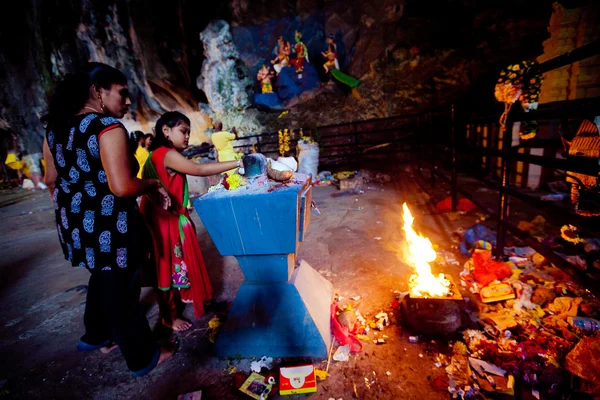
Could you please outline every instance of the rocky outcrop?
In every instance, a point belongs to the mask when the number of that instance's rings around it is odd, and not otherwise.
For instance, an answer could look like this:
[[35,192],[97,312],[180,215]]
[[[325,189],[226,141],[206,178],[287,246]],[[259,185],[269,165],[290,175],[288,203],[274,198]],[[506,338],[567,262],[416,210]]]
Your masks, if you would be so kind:
[[[178,110],[188,113],[198,112],[191,82],[191,72],[202,58],[202,49],[190,49],[188,32],[200,27],[190,26],[186,32],[183,22],[186,8],[196,12],[193,3],[165,2],[82,0],[69,0],[54,2],[32,1],[19,4],[10,10],[10,18],[0,26],[0,61],[3,67],[0,71],[0,117],[7,121],[13,134],[17,136],[20,150],[35,153],[40,151],[44,133],[39,117],[45,110],[48,97],[57,81],[67,73],[72,72],[88,61],[99,61],[117,67],[127,75],[132,96],[132,113],[124,121],[129,128],[149,131],[157,117],[166,110]],[[193,116],[202,128],[208,124],[203,115]],[[197,18],[197,24],[206,24],[208,20]],[[192,128],[199,140],[206,138]]]
[[202,71],[197,80],[197,87],[205,93],[211,109],[218,117],[225,113],[244,110],[251,105],[252,81],[233,41],[229,25],[226,21],[217,20],[209,23],[206,29],[199,35],[203,43],[205,59],[202,66]]

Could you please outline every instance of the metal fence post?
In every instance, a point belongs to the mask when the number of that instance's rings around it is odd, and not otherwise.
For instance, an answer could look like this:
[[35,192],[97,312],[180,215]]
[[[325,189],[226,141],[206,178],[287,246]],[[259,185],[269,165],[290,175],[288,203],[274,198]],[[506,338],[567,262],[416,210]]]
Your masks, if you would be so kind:
[[508,220],[509,204],[509,196],[506,190],[510,182],[511,166],[510,148],[512,141],[512,118],[509,116],[504,127],[500,127],[500,132],[504,132],[502,137],[503,145],[501,153],[502,160],[501,169],[501,176],[502,182],[499,195],[499,206],[497,227],[496,259],[501,260],[504,256],[504,247],[506,235],[506,226],[505,222]]
[[429,124],[428,130],[429,144],[429,152],[431,168],[431,186],[435,188],[436,182],[436,178],[435,171],[437,167],[435,164],[435,158],[434,153],[436,149],[434,140],[433,135],[433,114],[431,110],[428,114]]
[[417,165],[417,169],[420,174],[421,168],[421,154],[420,127],[420,114],[419,116],[418,114],[416,124],[417,122],[416,133],[416,145]]
[[261,135],[257,135],[256,137],[256,141],[257,151],[258,153],[262,153],[261,147],[260,136]]
[[457,169],[456,148],[455,125],[455,107],[453,103],[451,106],[451,160],[452,164],[451,187],[452,210],[456,211],[458,202],[457,195]]

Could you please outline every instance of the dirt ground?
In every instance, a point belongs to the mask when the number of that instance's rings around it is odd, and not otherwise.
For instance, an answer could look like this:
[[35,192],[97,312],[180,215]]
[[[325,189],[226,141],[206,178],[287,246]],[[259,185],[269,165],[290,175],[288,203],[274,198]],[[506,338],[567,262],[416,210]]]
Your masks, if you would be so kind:
[[[177,395],[202,389],[204,399],[248,399],[234,386],[234,375],[228,375],[227,368],[235,365],[238,371],[249,371],[250,360],[226,360],[215,357],[212,346],[205,335],[208,321],[214,314],[209,312],[194,324],[190,331],[178,334],[181,345],[178,354],[145,377],[132,378],[118,350],[107,355],[77,352],[76,344],[83,331],[83,314],[89,273],[85,270],[69,267],[63,258],[58,244],[51,201],[47,193],[39,193],[0,209],[1,240],[0,275],[0,398],[155,399],[176,399]],[[401,240],[401,208],[404,201],[410,205],[416,220],[415,226],[443,250],[454,252],[461,265],[438,265],[433,270],[452,274],[456,283],[464,261],[453,248],[451,233],[459,227],[469,227],[477,221],[477,215],[464,215],[453,221],[435,212],[434,203],[447,194],[442,183],[428,195],[429,183],[418,176],[413,169],[402,167],[387,185],[371,184],[364,194],[337,196],[340,192],[333,186],[315,187],[313,196],[322,214],[313,216],[298,255],[333,283],[336,293],[343,297],[362,296],[357,306],[365,317],[389,310],[396,291],[405,291],[411,271],[399,258],[398,251]],[[363,352],[352,356],[348,362],[331,362],[328,380],[318,383],[318,392],[312,395],[286,396],[290,399],[309,397],[313,399],[416,399],[421,400],[447,398],[447,391],[433,388],[433,379],[444,374],[443,368],[434,367],[434,355],[445,346],[445,340],[421,337],[417,344],[409,343],[408,336],[414,334],[401,326],[390,326],[380,333],[389,336],[385,345],[365,343]],[[198,217],[193,213],[218,302],[226,304],[232,301],[243,277],[235,258],[220,256]],[[153,292],[146,287],[141,295],[151,326],[157,326],[158,310]],[[325,369],[326,361],[313,360],[317,368]],[[294,360],[276,360],[275,365],[292,364]],[[194,311],[188,306],[185,315],[191,318]],[[489,193],[491,207],[496,196]],[[158,336],[164,336],[162,329],[156,328]]]

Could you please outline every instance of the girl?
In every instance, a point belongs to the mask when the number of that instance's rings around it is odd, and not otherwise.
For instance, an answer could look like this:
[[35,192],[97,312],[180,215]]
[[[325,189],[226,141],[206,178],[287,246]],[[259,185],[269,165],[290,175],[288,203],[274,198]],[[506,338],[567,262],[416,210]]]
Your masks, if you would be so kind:
[[184,115],[178,112],[167,112],[160,117],[156,124],[154,138],[150,148],[151,153],[143,168],[143,177],[147,179],[158,179],[171,197],[171,207],[165,211],[147,196],[142,199],[141,210],[151,230],[155,246],[157,266],[159,305],[163,324],[176,331],[183,331],[190,328],[191,324],[179,315],[173,292],[179,290],[182,301],[188,303],[193,302],[197,319],[204,313],[203,302],[212,298],[212,289],[197,239],[195,229],[188,212],[188,192],[186,175],[207,176],[221,173],[240,166],[241,160],[208,164],[197,164],[185,158],[179,153],[187,148],[190,134],[190,120]]
[[87,268],[91,273],[84,316],[85,332],[78,345],[79,351],[110,350],[113,343],[117,344],[130,369],[136,377],[146,374],[160,362],[173,355],[173,349],[159,348],[153,337],[147,320],[139,304],[140,287],[138,279],[141,267],[149,253],[149,248],[141,244],[148,234],[136,203],[136,196],[162,193],[166,208],[169,199],[157,179],[136,179],[137,165],[130,151],[127,132],[119,120],[127,113],[130,103],[126,77],[115,68],[99,63],[89,63],[76,75],[69,74],[58,84],[50,102],[47,113],[42,120],[46,125],[46,136],[43,147],[46,170],[45,180],[54,203],[58,237],[65,257],[71,265]]

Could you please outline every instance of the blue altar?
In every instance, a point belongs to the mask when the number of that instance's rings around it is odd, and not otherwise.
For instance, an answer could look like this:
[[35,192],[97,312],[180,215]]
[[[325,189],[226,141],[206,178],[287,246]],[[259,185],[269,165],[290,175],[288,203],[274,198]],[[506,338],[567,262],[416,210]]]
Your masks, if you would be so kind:
[[326,357],[331,340],[330,327],[330,306],[333,299],[333,289],[331,284],[303,260],[298,266],[296,252],[303,239],[310,220],[312,197],[312,187],[308,176],[296,174],[295,178],[285,184],[270,181],[265,185],[255,183],[233,191],[219,190],[208,193],[192,202],[221,255],[236,256],[245,278],[232,305],[227,319],[218,336],[216,343],[217,356],[230,357],[259,357],[263,356],[280,357]]

